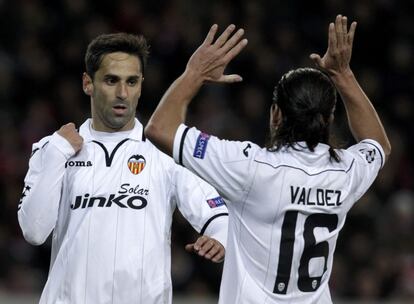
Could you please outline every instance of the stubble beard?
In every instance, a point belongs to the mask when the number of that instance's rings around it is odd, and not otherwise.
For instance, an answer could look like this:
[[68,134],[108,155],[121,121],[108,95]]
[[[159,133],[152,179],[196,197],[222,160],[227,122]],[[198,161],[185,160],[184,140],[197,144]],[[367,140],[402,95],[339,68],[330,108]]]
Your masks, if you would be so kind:
[[[133,113],[128,112],[125,116],[117,116],[112,113],[110,113],[104,117],[104,121],[105,125],[111,129],[115,130],[119,130],[125,127],[131,120],[134,116]],[[112,109],[109,110],[112,111]]]

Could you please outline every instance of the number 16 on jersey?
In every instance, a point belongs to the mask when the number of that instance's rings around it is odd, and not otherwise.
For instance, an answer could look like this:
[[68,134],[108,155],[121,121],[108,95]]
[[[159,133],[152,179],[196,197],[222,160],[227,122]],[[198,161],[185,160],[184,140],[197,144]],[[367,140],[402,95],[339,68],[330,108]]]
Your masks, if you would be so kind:
[[[300,259],[300,263],[298,271],[298,280],[297,285],[300,291],[307,292],[312,292],[318,289],[323,275],[327,269],[327,262],[329,254],[329,243],[325,241],[317,243],[314,233],[314,228],[327,228],[330,232],[337,228],[338,222],[338,216],[335,214],[326,214],[319,213],[308,215],[305,221],[303,231],[304,245],[304,249]],[[293,258],[298,211],[286,211],[284,218],[282,228],[279,258],[277,273],[273,292],[277,294],[286,294],[289,284]],[[310,277],[309,268],[309,263],[312,258],[324,258],[324,266],[321,276]]]

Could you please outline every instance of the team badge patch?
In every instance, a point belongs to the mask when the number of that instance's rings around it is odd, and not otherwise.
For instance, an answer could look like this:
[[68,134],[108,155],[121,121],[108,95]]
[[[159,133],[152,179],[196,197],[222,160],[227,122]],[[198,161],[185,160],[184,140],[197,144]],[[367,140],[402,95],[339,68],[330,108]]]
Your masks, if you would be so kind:
[[376,150],[372,149],[359,149],[360,153],[364,154],[366,159],[368,163],[370,163],[374,161],[376,156]]
[[211,208],[215,208],[220,206],[225,205],[225,203],[222,197],[218,197],[211,199],[207,200],[207,202],[210,207]]
[[194,150],[193,156],[196,158],[202,159],[204,158],[207,147],[208,141],[210,137],[208,134],[201,132],[197,139],[197,141]]
[[128,164],[127,162],[128,167],[132,174],[136,175],[143,171],[145,167],[146,163],[146,162],[145,158],[141,155],[132,155],[128,160]]

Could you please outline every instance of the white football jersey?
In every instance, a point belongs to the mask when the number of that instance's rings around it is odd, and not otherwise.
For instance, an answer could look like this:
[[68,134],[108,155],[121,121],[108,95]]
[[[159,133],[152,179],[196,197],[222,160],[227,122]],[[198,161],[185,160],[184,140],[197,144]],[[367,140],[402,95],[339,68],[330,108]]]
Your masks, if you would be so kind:
[[345,150],[336,150],[342,160],[338,162],[329,160],[329,146],[320,143],[312,153],[304,143],[298,142],[294,148],[284,148],[276,152],[270,152],[250,142],[239,142],[222,140],[181,124],[175,136],[173,155],[175,160],[194,172],[214,186],[228,202],[229,218],[229,229],[226,255],[220,291],[220,304],[267,303],[332,303],[328,285],[338,233],[344,225],[347,213],[353,205],[367,190],[373,182],[384,162],[384,154],[381,146],[374,140],[364,140]]
[[85,141],[82,148],[75,156],[72,146],[62,137],[56,133],[43,139],[34,145],[18,215],[19,222],[26,240],[34,244],[42,244],[53,230],[51,260],[48,279],[40,300],[43,304],[92,304],[171,303],[172,289],[170,268],[171,260],[170,239],[172,216],[176,206],[198,232],[214,237],[225,245],[227,237],[227,209],[223,200],[213,188],[186,169],[174,163],[173,159],[162,153],[152,144],[143,138],[143,127],[136,119],[133,131],[108,133],[93,131],[90,119],[80,127],[79,133]]

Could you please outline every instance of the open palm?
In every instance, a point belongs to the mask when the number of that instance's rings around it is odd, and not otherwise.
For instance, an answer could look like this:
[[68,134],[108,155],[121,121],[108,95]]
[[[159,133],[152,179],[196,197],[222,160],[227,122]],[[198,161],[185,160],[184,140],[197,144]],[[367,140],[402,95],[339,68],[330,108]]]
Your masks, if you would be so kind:
[[224,71],[229,62],[247,45],[247,39],[242,39],[244,33],[244,29],[239,29],[231,36],[236,27],[233,25],[228,26],[224,32],[214,41],[214,38],[218,28],[216,24],[211,27],[204,41],[191,57],[187,65],[187,71],[195,72],[202,77],[204,81],[218,82],[225,83],[237,82],[243,80],[240,76],[235,74],[231,75],[225,75]]
[[350,62],[352,53],[352,49],[355,31],[357,23],[353,21],[348,32],[347,17],[338,15],[334,23],[329,23],[328,43],[328,47],[326,52],[322,58],[317,54],[311,54],[310,57],[318,67],[326,71],[331,75],[335,75],[341,73],[350,69]]

